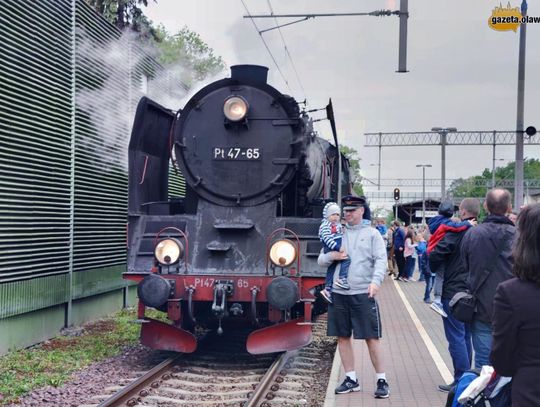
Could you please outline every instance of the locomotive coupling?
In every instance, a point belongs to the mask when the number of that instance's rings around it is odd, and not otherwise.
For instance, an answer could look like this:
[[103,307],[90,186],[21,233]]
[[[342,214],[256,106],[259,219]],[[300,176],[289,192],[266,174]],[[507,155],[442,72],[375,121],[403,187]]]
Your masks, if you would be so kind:
[[211,308],[213,313],[217,316],[221,318],[224,314],[226,309],[226,297],[232,295],[234,290],[234,282],[230,280],[220,280],[215,282],[214,287],[214,291],[213,302]]
[[244,313],[242,305],[239,303],[233,303],[230,308],[228,312],[234,316],[240,316]]

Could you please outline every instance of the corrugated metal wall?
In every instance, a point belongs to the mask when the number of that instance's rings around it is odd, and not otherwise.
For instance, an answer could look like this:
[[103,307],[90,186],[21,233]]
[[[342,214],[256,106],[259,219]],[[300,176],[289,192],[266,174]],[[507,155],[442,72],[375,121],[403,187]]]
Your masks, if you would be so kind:
[[115,28],[102,19],[96,17],[94,11],[78,3],[76,18],[76,55],[75,68],[76,109],[74,121],[75,141],[75,157],[73,271],[125,263],[125,229],[127,205],[127,186],[126,141],[129,137],[130,113],[133,102],[130,98],[130,87],[129,44]]
[[0,147],[0,281],[12,281],[39,275],[43,276],[64,273],[68,270],[70,253],[69,239],[71,204],[71,89],[72,81],[71,58],[71,12],[69,3],[58,2],[54,8],[50,2],[38,1],[31,8],[16,0],[4,0],[0,5]]
[[[114,27],[99,16],[81,0],[37,0],[30,3],[13,0],[1,0],[0,5],[0,164],[0,319],[120,287],[124,284],[117,270],[125,265],[125,242],[127,206],[127,147],[134,110],[146,84],[145,75],[151,76],[162,69],[157,63]],[[175,195],[183,193],[183,183],[177,176],[171,187]],[[114,275],[105,277],[109,271],[114,270]]]

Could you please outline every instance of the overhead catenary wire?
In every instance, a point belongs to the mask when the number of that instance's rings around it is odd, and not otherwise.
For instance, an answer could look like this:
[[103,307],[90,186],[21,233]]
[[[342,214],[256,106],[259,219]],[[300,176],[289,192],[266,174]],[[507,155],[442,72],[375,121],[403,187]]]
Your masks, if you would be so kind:
[[[286,85],[290,93],[292,93],[289,83],[278,64],[269,47],[261,33],[253,18],[250,18],[254,27],[259,35],[265,47],[276,67],[279,73]],[[246,4],[245,4],[244,0],[240,0],[244,7],[248,16],[252,16],[248,9]]]
[[[307,96],[306,92],[299,75],[292,57],[286,43],[280,27],[278,23],[277,18],[274,18],[275,23],[279,33],[286,53],[288,58],[290,61],[298,83],[301,90],[303,94],[305,100],[307,100]],[[270,0],[266,0],[271,13],[273,16],[274,12]]]

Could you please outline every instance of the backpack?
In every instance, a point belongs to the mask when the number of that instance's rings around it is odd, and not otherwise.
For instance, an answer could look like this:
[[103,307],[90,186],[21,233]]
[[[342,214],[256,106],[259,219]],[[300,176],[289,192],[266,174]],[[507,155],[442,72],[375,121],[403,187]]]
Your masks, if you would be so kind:
[[479,372],[476,370],[471,370],[465,372],[459,379],[454,387],[450,391],[448,394],[446,405],[445,407],[459,407],[458,398],[468,385],[475,379],[479,376]]
[[472,381],[478,377],[480,372],[479,369],[473,369],[465,372],[459,379],[455,387],[449,392],[446,404],[446,407],[511,407],[511,381],[508,381],[498,375],[494,375],[486,387],[474,400],[470,400],[465,404],[459,404],[458,399],[461,394],[469,385]]

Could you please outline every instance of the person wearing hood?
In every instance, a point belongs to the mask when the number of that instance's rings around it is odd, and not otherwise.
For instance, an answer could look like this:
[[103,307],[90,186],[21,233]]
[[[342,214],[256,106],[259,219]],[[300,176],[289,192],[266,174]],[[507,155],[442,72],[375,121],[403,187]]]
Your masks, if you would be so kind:
[[[387,261],[385,244],[381,235],[376,229],[365,223],[367,203],[364,197],[349,196],[342,198],[342,203],[346,224],[342,242],[342,251],[321,252],[318,259],[318,264],[323,267],[328,267],[335,261],[350,257],[351,262],[348,276],[349,290],[335,286],[332,297],[333,303],[329,304],[327,324],[327,335],[338,337],[338,349],[346,376],[342,384],[335,389],[336,395],[360,390],[360,385],[354,365],[353,338],[365,340],[376,375],[376,389],[373,395],[377,398],[388,398],[390,393],[383,366],[381,340],[382,330],[379,309],[376,297],[386,274]],[[334,284],[338,276],[334,275]]]
[[[323,210],[323,219],[319,228],[319,237],[323,245],[324,253],[335,251],[339,252],[342,248],[342,226],[340,221],[341,217],[341,210],[337,203],[331,202],[326,204]],[[350,289],[347,278],[350,260],[347,256],[345,259],[333,262],[328,268],[325,283],[325,289],[321,291],[321,295],[328,303],[332,302],[331,296],[333,284],[333,279],[337,264],[340,262],[339,277],[335,283],[336,286],[346,290]]]
[[[460,233],[477,224],[476,220],[470,220],[455,222],[451,219],[454,213],[454,203],[451,201],[443,201],[439,206],[438,211],[439,215],[435,216],[427,223],[431,234],[432,235],[427,248],[428,259],[429,259],[429,255],[448,232]],[[436,274],[433,287],[434,291],[434,299],[430,306],[431,309],[446,318],[449,315],[444,311],[442,301],[442,295],[444,280],[443,274],[439,273]]]

